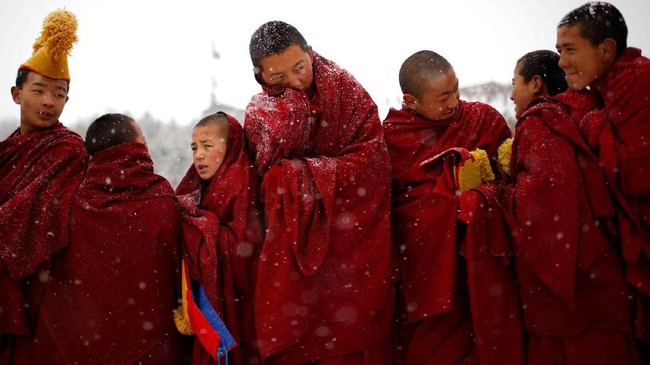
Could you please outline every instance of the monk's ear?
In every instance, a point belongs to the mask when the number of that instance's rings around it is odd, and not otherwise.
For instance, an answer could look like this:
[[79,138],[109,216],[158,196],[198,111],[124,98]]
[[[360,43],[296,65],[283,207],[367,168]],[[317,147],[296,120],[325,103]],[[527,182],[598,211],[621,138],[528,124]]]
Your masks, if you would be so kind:
[[535,74],[531,80],[531,81],[534,93],[534,95],[538,95],[542,94],[545,88],[545,85],[543,80],[541,76]]
[[617,54],[617,44],[615,40],[611,38],[606,38],[598,47],[601,55],[601,59],[605,64],[609,64],[613,63],[616,58]]
[[18,87],[14,86],[11,87],[11,92],[12,98],[16,104],[20,104],[20,90]]
[[411,94],[407,93],[403,95],[403,103],[407,108],[412,110],[416,110],[417,104],[417,98]]

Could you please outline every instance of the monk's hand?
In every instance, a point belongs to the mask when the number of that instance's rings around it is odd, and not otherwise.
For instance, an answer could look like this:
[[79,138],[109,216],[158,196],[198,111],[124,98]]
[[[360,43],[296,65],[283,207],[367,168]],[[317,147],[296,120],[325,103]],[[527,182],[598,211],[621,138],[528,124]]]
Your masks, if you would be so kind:
[[510,176],[510,167],[512,146],[513,138],[508,138],[498,147],[497,154],[497,161],[501,169],[506,175]]
[[462,192],[470,190],[486,182],[494,180],[495,176],[492,170],[487,153],[481,149],[477,149],[469,153],[473,156],[469,159],[464,161],[459,167],[457,172],[459,189]]

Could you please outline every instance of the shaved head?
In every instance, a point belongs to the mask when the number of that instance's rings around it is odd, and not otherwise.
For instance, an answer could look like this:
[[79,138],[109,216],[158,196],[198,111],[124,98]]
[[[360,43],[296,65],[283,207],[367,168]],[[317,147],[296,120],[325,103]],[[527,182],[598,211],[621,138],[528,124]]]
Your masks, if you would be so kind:
[[430,80],[448,73],[452,68],[451,64],[442,56],[432,51],[423,50],[413,54],[404,61],[400,69],[399,76],[400,86],[403,94],[410,94],[420,99],[426,86]]

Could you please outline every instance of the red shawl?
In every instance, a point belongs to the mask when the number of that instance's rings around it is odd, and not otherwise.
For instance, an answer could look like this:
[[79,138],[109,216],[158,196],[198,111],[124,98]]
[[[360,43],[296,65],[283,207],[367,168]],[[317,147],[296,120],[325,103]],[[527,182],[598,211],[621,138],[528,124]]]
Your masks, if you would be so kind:
[[393,260],[390,233],[390,166],[375,103],[359,83],[348,73],[332,62],[314,54],[314,76],[315,90],[310,95],[291,89],[277,91],[264,87],[265,91],[253,97],[246,110],[245,129],[256,158],[256,166],[263,177],[262,192],[265,208],[267,231],[259,265],[256,305],[257,332],[263,357],[273,356],[283,363],[297,363],[360,351],[389,336],[393,307]]
[[[29,330],[26,326],[23,311],[24,305],[19,281],[35,273],[40,265],[57,252],[68,245],[71,200],[84,175],[87,162],[87,153],[81,138],[58,122],[54,127],[47,130],[20,135],[15,134],[0,143],[0,238],[0,314],[0,334],[9,333],[25,334]],[[31,313],[38,307],[37,303],[30,303]]]
[[[453,181],[451,187],[436,190],[437,180],[441,177],[442,169],[426,170],[420,167],[421,163],[451,148],[457,147],[472,150],[479,148],[484,149],[493,160],[496,156],[497,148],[511,133],[504,119],[494,108],[482,103],[461,101],[454,118],[443,122],[427,120],[406,109],[399,110],[391,109],[383,125],[393,169],[393,193],[392,220],[394,237],[399,248],[402,280],[401,288],[405,297],[407,308],[401,308],[402,315],[407,315],[407,322],[413,322],[451,310],[455,290],[458,253],[456,219],[457,203]],[[430,224],[430,222],[441,222],[445,224]]]
[[[194,166],[190,167],[176,190],[184,210],[184,231],[186,256],[192,277],[202,283],[212,304],[240,346],[229,353],[231,364],[248,364],[256,354],[252,343],[254,339],[253,298],[255,279],[255,264],[262,241],[262,218],[260,213],[257,175],[253,169],[242,127],[233,117],[229,116],[228,143],[223,163],[208,184],[204,186]],[[217,364],[215,360],[195,341],[193,364]]]
[[589,114],[581,124],[581,128],[587,137],[592,148],[597,152],[599,160],[604,167],[611,191],[616,199],[619,220],[617,227],[626,267],[626,279],[638,292],[635,318],[636,336],[650,342],[650,179],[647,174],[650,169],[650,150],[647,145],[650,138],[650,106],[647,99],[650,94],[650,60],[642,56],[640,49],[628,48],[616,61],[599,83],[596,89],[603,100],[605,105],[603,110]]
[[91,159],[87,176],[80,188],[72,210],[73,219],[71,244],[65,254],[55,261],[43,299],[37,328],[32,342],[16,348],[15,363],[99,363],[132,364],[138,362],[156,364],[181,362],[186,353],[182,336],[176,331],[172,313],[178,303],[179,283],[180,211],[172,188],[166,180],[153,172],[153,163],[144,144],[126,143],[96,153]]
[[524,333],[519,292],[515,282],[512,258],[513,254],[509,232],[504,216],[504,209],[500,195],[503,189],[493,184],[484,184],[474,189],[463,193],[459,197],[459,219],[467,225],[461,242],[460,251],[466,262],[466,274],[473,334],[476,343],[477,354],[480,364],[523,364],[525,357]]
[[526,327],[531,333],[541,336],[567,337],[574,336],[587,328],[623,331],[629,330],[629,294],[623,279],[620,261],[610,238],[601,226],[614,215],[613,205],[608,194],[604,177],[596,159],[591,153],[575,122],[570,119],[568,106],[552,98],[542,98],[534,100],[518,120],[512,149],[511,172],[513,180],[513,213],[512,226]]
[[507,235],[496,206],[487,205],[488,200],[496,203],[496,187],[484,187],[485,194],[474,191],[465,192],[458,197],[454,169],[470,156],[468,150],[482,148],[493,160],[501,142],[511,135],[503,116],[487,104],[462,102],[453,119],[442,122],[426,120],[406,109],[399,110],[391,109],[384,123],[384,129],[393,167],[393,230],[400,253],[401,275],[400,297],[404,302],[398,309],[398,314],[403,321],[398,340],[404,348],[402,359],[408,363],[412,361],[436,363],[459,363],[474,361],[517,364],[523,361],[523,340],[517,293],[510,269],[505,267],[508,262],[503,256],[509,255]]

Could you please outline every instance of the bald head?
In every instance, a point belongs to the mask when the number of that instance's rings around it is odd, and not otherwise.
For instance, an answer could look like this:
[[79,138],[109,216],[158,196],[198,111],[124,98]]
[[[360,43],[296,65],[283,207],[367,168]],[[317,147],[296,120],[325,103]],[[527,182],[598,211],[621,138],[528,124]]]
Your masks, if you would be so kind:
[[86,133],[85,142],[86,147],[90,155],[94,154],[105,149],[124,143],[133,142],[137,142],[143,139],[140,128],[136,123],[134,119],[123,114],[115,113],[109,113],[97,118],[89,127]]
[[430,80],[446,74],[453,69],[450,63],[442,56],[432,51],[423,50],[413,54],[404,61],[400,69],[399,76],[400,86],[403,94],[410,94],[419,99],[424,91]]

